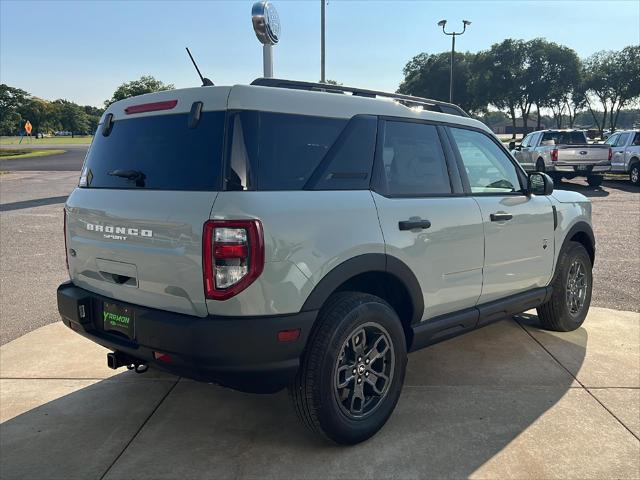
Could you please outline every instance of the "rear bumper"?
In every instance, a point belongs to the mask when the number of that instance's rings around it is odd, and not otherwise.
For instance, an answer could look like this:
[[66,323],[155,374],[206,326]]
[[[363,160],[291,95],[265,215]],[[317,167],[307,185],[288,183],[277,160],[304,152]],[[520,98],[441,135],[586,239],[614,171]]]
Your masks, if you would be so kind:
[[[164,371],[197,380],[216,383],[243,391],[264,393],[277,391],[287,386],[296,374],[307,339],[317,315],[317,310],[288,315],[265,317],[226,317],[210,316],[202,318],[129,304],[95,294],[67,282],[59,286],[57,291],[58,309],[65,325],[78,333],[111,350],[120,352]],[[104,301],[112,301],[135,311],[135,340],[104,330],[102,322],[102,305]],[[298,340],[287,342],[278,342],[277,335],[280,330],[301,329]],[[170,363],[155,360],[154,352],[170,354]]]
[[601,165],[587,165],[586,164],[587,170],[578,170],[578,166],[579,167],[585,166],[585,165],[576,165],[568,164],[564,165],[560,164],[552,164],[546,167],[547,171],[554,172],[572,173],[576,175],[586,175],[594,173],[603,173],[607,172],[611,170],[611,164]]

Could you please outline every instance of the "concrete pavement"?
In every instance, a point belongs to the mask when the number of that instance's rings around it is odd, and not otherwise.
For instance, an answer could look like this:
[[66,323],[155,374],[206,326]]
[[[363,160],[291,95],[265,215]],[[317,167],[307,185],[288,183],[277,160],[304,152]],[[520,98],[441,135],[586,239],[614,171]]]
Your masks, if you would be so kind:
[[56,309],[56,286],[69,278],[65,265],[63,228],[63,204],[77,182],[79,173],[69,172],[17,172],[0,176],[0,310],[1,314],[0,345],[5,343],[36,328],[60,320]]
[[367,443],[347,448],[330,445],[307,432],[296,419],[285,392],[262,396],[245,394],[152,371],[140,376],[132,372],[114,373],[105,367],[105,350],[74,334],[59,322],[40,328],[0,347],[0,477],[5,478],[81,478],[85,479],[164,478],[490,478],[640,478],[640,314],[593,308],[582,329],[564,334],[539,331],[532,313],[498,323],[411,355],[404,390],[396,411],[382,431]]

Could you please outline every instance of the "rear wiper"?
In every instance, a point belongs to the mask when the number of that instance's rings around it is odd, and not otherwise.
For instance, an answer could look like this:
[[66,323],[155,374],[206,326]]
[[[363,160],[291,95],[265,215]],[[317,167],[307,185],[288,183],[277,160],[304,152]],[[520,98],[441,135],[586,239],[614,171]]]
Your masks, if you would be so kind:
[[145,183],[146,175],[142,171],[138,170],[125,170],[117,169],[109,172],[108,171],[108,175],[113,176],[124,178],[128,180],[135,181],[137,187],[144,187]]

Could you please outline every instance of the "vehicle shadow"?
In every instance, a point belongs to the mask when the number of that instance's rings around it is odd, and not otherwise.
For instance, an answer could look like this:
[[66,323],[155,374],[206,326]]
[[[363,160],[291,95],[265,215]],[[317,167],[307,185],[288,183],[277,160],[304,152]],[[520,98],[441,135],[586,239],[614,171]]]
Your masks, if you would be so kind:
[[582,194],[588,197],[606,197],[611,194],[607,191],[608,186],[605,182],[600,186],[596,187],[590,186],[585,183],[581,183],[569,182],[565,180],[558,181],[560,182],[555,182],[554,189],[559,190],[563,190],[574,191]]
[[640,192],[640,186],[636,186],[632,184],[630,180],[626,179],[616,178],[605,178],[605,182],[603,184],[606,188],[619,190],[625,192],[633,192],[637,193]]
[[[458,338],[431,347],[411,356],[405,387],[396,410],[380,433],[365,443],[352,447],[336,447],[306,430],[296,419],[285,392],[269,395],[250,395],[194,381],[147,378],[128,372],[95,383],[27,411],[3,423],[0,429],[0,454],[2,478],[103,478],[141,478],[454,478],[467,477],[495,457],[566,395],[575,380],[516,321],[505,320]],[[583,363],[588,338],[586,330],[580,329],[562,346],[578,366]],[[536,315],[522,315],[518,321],[534,329],[537,321]],[[541,449],[527,453],[544,458],[546,446],[536,439]]]
[[11,211],[16,210],[36,207],[48,205],[59,204],[64,203],[67,199],[69,195],[64,195],[62,196],[57,196],[53,197],[41,198],[30,200],[13,202],[9,203],[0,204],[0,212]]

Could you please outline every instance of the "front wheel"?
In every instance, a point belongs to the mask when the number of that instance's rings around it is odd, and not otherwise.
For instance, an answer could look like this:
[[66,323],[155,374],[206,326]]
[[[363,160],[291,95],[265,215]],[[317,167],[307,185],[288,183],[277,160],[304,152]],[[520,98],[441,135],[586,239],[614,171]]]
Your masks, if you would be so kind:
[[561,252],[552,285],[553,292],[550,300],[537,308],[538,316],[543,328],[555,331],[572,331],[580,327],[584,321],[588,312],[591,300],[592,288],[592,266],[590,257],[582,244],[575,242],[569,242],[568,248]]
[[629,176],[630,181],[632,184],[637,186],[640,185],[640,163],[636,162],[631,166]]
[[601,186],[603,182],[603,176],[601,175],[591,175],[587,177],[587,182],[589,186],[596,187]]
[[407,358],[405,337],[398,315],[384,300],[372,295],[353,292],[341,292],[333,295],[322,309],[313,332],[299,372],[289,390],[298,416],[310,429],[337,443],[344,444],[356,444],[373,436],[387,421],[394,409],[400,395],[404,379]]

